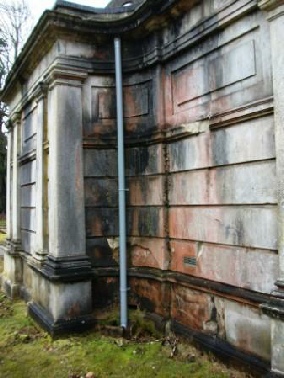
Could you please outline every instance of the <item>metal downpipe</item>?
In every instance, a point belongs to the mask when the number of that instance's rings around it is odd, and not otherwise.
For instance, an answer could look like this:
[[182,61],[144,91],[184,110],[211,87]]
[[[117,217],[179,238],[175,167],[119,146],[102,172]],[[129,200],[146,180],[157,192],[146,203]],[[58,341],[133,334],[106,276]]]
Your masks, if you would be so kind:
[[124,144],[123,121],[123,94],[122,71],[121,45],[121,41],[119,37],[114,38],[115,62],[116,95],[117,115],[118,160],[118,188],[119,210],[119,254],[120,276],[120,324],[125,330],[128,325],[128,314],[127,291],[128,291],[127,284],[127,263],[126,240],[126,215],[125,192],[125,180],[124,157]]

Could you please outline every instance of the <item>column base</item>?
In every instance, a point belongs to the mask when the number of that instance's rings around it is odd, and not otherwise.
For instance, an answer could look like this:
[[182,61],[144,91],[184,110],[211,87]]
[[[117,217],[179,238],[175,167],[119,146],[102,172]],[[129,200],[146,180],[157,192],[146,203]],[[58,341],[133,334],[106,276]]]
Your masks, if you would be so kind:
[[4,275],[2,275],[1,277],[0,275],[1,282],[1,286],[6,295],[10,298],[13,299],[20,297],[21,287],[21,285],[19,284],[12,283],[10,280],[6,279]]
[[22,258],[20,254],[22,252],[21,243],[20,241],[7,240],[5,249],[4,254],[4,270],[1,277],[1,286],[7,296],[13,299],[20,296],[20,291],[22,286],[23,274],[23,269]]
[[42,274],[51,281],[70,282],[75,282],[87,280],[91,279],[92,275],[91,263],[89,258],[85,255],[80,256],[56,257],[49,255],[43,264],[42,268],[41,273]]
[[70,318],[54,320],[52,316],[42,307],[34,302],[28,302],[28,313],[36,322],[40,324],[42,328],[46,330],[50,335],[55,336],[66,333],[77,332],[81,332],[90,329],[94,325],[95,321],[94,317],[91,315],[85,315],[79,316],[75,318]]
[[91,327],[93,323],[92,310],[91,275],[92,276],[91,264],[87,256],[83,256],[56,258],[49,255],[46,261],[40,262],[31,255],[27,260],[27,266],[31,273],[31,279],[30,296],[31,300],[28,304],[28,312],[42,327],[52,335],[77,331],[82,331]]
[[274,374],[278,377],[284,377],[284,341],[284,298],[282,290],[277,290],[273,292],[274,295],[269,302],[261,305],[261,308],[264,314],[268,315],[271,319],[271,349],[272,353],[271,362],[271,369]]

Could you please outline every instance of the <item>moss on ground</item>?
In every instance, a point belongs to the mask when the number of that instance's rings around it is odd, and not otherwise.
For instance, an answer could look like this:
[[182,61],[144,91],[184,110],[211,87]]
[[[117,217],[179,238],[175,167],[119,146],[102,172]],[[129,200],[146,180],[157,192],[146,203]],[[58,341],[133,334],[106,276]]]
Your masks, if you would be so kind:
[[[142,319],[139,313],[133,315],[138,319],[135,338],[128,340],[118,337],[107,336],[94,330],[85,334],[60,338],[55,340],[36,326],[34,322],[26,315],[26,304],[21,301],[11,302],[0,292],[0,376],[8,378],[36,378],[40,377],[47,378],[74,378],[85,377],[87,372],[94,372],[94,377],[98,378],[109,377],[125,378],[130,377],[145,378],[156,377],[165,378],[178,377],[205,378],[246,377],[246,375],[229,369],[222,365],[215,362],[207,356],[203,356],[189,344],[178,342],[177,347],[174,354],[170,339],[157,339],[150,335],[150,325]],[[141,330],[146,323],[146,332]],[[138,329],[141,334],[137,336]]]

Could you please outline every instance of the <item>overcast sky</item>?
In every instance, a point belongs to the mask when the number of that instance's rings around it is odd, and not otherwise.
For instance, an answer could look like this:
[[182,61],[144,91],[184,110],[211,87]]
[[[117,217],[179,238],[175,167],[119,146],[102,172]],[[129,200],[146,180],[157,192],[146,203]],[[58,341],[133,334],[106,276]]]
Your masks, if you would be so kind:
[[[31,10],[36,24],[36,21],[41,15],[45,9],[52,9],[55,2],[55,0],[26,0]],[[96,7],[104,7],[111,1],[109,0],[77,0],[75,1],[71,0],[67,0],[70,2],[85,5]]]

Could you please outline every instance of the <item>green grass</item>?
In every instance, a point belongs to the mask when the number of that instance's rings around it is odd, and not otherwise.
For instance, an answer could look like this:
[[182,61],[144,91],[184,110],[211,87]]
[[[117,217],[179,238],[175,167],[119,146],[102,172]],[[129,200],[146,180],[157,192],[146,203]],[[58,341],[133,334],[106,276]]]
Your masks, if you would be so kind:
[[0,232],[0,244],[4,244],[6,240],[6,234]]
[[[40,377],[47,378],[74,378],[85,377],[86,373],[91,371],[95,373],[95,378],[120,377],[149,378],[153,377],[168,378],[174,377],[209,378],[243,377],[247,375],[237,375],[242,373],[235,372],[232,376],[232,371],[208,358],[203,356],[189,344],[178,342],[178,355],[171,357],[171,347],[150,336],[144,337],[138,341],[128,340],[103,335],[95,331],[75,336],[65,337],[55,340],[38,328],[32,320],[26,316],[26,306],[24,302],[18,301],[12,303],[0,292],[0,376],[8,378],[36,378]],[[140,321],[139,326],[141,331],[142,322]]]

